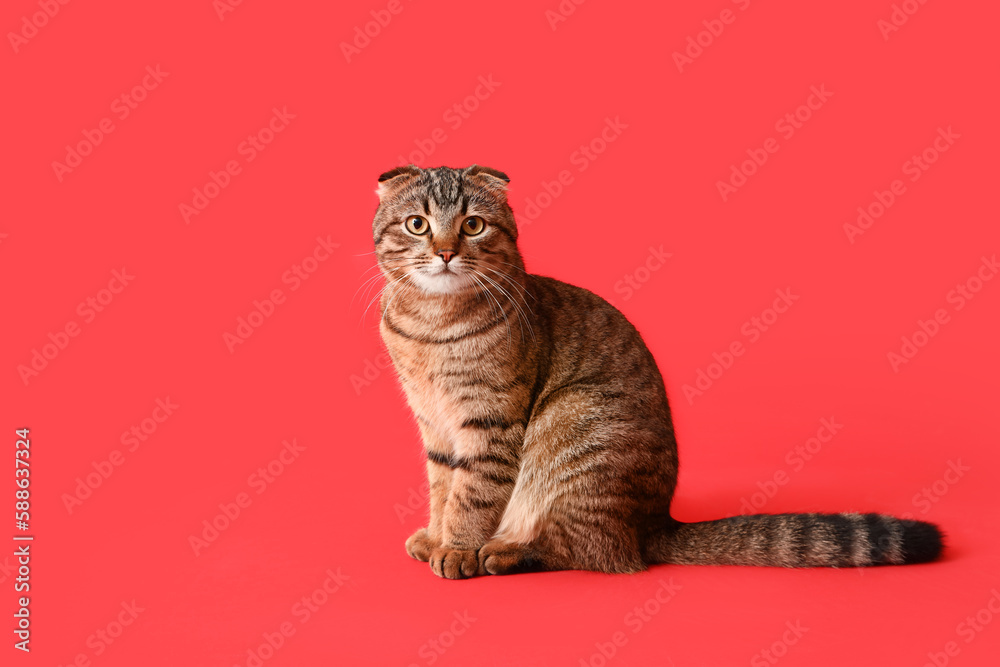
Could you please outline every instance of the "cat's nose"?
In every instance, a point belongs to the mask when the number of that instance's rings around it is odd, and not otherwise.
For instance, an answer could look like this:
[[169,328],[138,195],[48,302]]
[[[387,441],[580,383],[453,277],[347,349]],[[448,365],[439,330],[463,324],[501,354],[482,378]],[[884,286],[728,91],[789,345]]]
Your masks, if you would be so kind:
[[453,250],[441,250],[436,253],[443,259],[446,265],[456,254]]

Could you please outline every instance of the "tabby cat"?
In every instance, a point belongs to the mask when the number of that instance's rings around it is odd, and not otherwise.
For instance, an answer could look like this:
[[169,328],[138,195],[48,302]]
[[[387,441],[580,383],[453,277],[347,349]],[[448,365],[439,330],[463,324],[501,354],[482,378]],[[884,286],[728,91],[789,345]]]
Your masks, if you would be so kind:
[[373,230],[378,265],[386,282],[380,301],[382,335],[422,435],[430,492],[430,523],[412,535],[404,546],[413,558],[428,562],[435,575],[451,579],[529,571],[575,569],[632,574],[659,563],[807,567],[922,563],[938,558],[943,536],[935,525],[876,514],[792,514],[743,516],[685,524],[669,516],[678,473],[677,448],[664,383],[653,358],[636,329],[608,302],[585,289],[526,272],[517,246],[518,230],[506,196],[507,175],[486,167],[420,169],[410,165],[381,174]]

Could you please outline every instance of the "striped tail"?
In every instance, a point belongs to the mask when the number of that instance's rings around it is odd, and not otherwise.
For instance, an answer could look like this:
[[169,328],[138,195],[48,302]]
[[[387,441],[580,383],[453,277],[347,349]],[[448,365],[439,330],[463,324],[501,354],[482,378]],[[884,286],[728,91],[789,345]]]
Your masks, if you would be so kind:
[[804,513],[800,514],[750,515],[693,523],[675,522],[672,527],[653,537],[648,546],[648,562],[696,565],[739,565],[795,567],[856,567],[886,564],[907,564],[929,562],[937,559],[943,548],[942,533],[934,524],[877,514],[826,514]]

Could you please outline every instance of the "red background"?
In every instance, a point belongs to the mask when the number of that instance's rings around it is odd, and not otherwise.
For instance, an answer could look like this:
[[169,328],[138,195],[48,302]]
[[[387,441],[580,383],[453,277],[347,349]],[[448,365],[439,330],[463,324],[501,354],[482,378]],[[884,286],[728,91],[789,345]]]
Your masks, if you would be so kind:
[[[892,2],[791,2],[584,3],[554,28],[545,14],[559,3],[402,2],[399,14],[385,14],[387,3],[241,3],[221,18],[210,0],[178,3],[70,2],[15,49],[8,34],[0,85],[5,93],[4,215],[0,227],[3,434],[13,457],[15,427],[32,429],[31,656],[5,645],[3,664],[93,665],[241,665],[286,620],[296,628],[266,665],[707,665],[752,664],[813,665],[875,664],[993,664],[1000,646],[1000,625],[987,605],[1000,585],[995,491],[998,281],[990,281],[959,311],[947,295],[1000,249],[996,218],[996,7],[982,3],[926,3],[885,39],[878,24],[893,15]],[[739,513],[742,500],[771,489],[761,511],[879,511],[937,521],[949,536],[944,562],[903,568],[816,570],[657,567],[636,577],[570,572],[446,582],[404,554],[403,540],[425,520],[406,506],[423,482],[422,446],[392,373],[374,366],[382,350],[364,282],[370,273],[376,177],[420,146],[433,149],[420,166],[484,164],[508,172],[513,209],[520,217],[563,169],[574,179],[521,233],[528,269],[586,287],[613,301],[640,328],[666,376],[682,451],[676,517],[694,521]],[[907,189],[853,244],[843,228],[897,178]],[[770,137],[780,148],[725,202],[716,185]],[[287,299],[231,353],[223,336],[276,288]],[[894,370],[887,357],[942,307],[950,318],[911,361]],[[735,340],[747,349],[704,394],[687,401],[682,390]],[[755,343],[740,330],[786,287],[801,298]],[[106,118],[115,128],[61,182],[52,166]],[[252,501],[198,556],[189,540],[242,492]],[[179,210],[231,159],[241,169],[189,224]],[[167,397],[179,407],[133,452],[119,438]],[[734,19],[680,72],[672,56],[727,9]],[[788,139],[774,125],[809,99],[811,86],[824,86],[833,95]],[[350,578],[303,624],[292,607],[323,584],[327,568]],[[293,438],[306,449],[258,494],[249,479]],[[135,278],[89,323],[77,309],[123,268]],[[932,145],[940,126],[960,136],[914,183],[903,164]],[[295,291],[281,277],[314,251],[319,236],[339,246]],[[824,417],[844,427],[797,471],[785,455],[815,435]],[[295,116],[251,162],[238,146],[267,125],[275,107]],[[607,117],[628,125],[583,172],[573,153],[599,136]],[[71,320],[81,328],[36,376],[18,372]],[[117,450],[122,464],[70,512],[65,498]],[[148,65],[167,74],[124,119],[111,103],[142,83]],[[19,32],[40,8],[34,0],[10,0],[0,14],[4,33]],[[133,599],[143,610],[110,646],[93,640]],[[392,18],[349,62],[341,47],[371,20]],[[0,570],[4,624],[16,608],[13,573]],[[625,616],[646,603],[656,611],[637,633]],[[648,601],[669,580],[682,588],[663,607]],[[639,269],[659,247],[673,255],[650,275]],[[484,100],[471,100],[482,76],[499,84]],[[645,280],[629,299],[617,285],[628,275]],[[609,660],[599,654],[620,630],[626,641]],[[477,619],[450,637],[455,611]],[[456,129],[449,108],[475,105]],[[800,637],[786,633],[787,621],[809,629]]]

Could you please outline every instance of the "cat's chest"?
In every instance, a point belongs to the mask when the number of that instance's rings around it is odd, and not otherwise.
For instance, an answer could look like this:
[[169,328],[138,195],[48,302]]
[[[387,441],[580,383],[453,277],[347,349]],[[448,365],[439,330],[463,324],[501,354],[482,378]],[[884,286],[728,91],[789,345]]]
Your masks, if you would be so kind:
[[463,426],[471,417],[482,413],[490,399],[475,380],[479,373],[453,351],[437,350],[437,354],[429,355],[411,349],[394,351],[390,347],[398,374],[410,407],[417,416],[457,449],[462,447],[460,435]]

